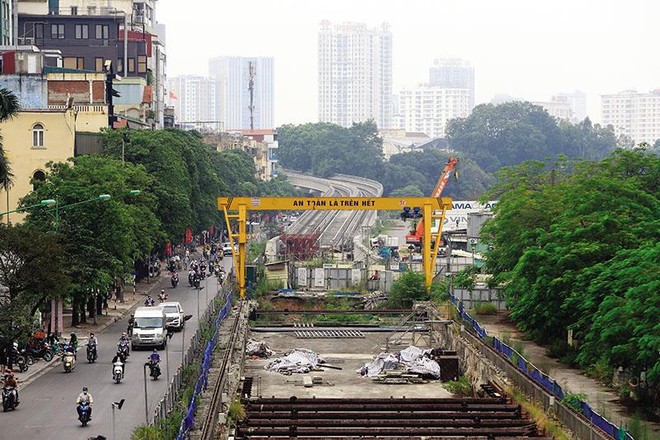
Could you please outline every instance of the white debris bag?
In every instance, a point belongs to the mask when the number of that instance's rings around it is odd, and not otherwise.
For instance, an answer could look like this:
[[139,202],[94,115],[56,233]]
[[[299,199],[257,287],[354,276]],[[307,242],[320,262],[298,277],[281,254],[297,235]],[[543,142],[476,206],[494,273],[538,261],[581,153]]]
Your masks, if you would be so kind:
[[270,371],[285,373],[307,373],[318,366],[317,365],[325,363],[325,360],[312,351],[304,348],[297,348],[287,353],[284,357],[278,358],[270,362],[265,368]]
[[362,376],[371,377],[378,376],[381,372],[391,370],[395,370],[399,364],[398,359],[394,355],[387,353],[381,353],[371,362],[366,364],[356,371]]
[[441,377],[439,364],[431,358],[431,354],[432,350],[423,350],[415,346],[411,346],[399,352],[396,356],[389,353],[381,353],[372,361],[355,371],[363,377],[372,377],[377,376],[384,371],[396,370],[419,374],[423,376],[429,376],[438,379]]
[[267,358],[273,355],[274,351],[270,349],[266,343],[262,341],[257,341],[252,339],[248,339],[246,346],[246,354],[249,356],[258,356],[262,358]]

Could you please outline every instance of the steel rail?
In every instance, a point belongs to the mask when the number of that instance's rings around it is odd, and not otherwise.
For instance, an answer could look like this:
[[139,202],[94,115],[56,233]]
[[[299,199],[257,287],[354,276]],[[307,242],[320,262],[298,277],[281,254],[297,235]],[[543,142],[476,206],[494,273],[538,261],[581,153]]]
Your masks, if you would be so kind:
[[214,385],[213,390],[207,412],[202,425],[201,432],[201,440],[212,440],[219,405],[221,404],[221,397],[227,376],[227,372],[236,343],[238,339],[235,335],[237,334],[244,302],[241,301],[232,326],[228,345],[223,354],[222,365],[217,379]]

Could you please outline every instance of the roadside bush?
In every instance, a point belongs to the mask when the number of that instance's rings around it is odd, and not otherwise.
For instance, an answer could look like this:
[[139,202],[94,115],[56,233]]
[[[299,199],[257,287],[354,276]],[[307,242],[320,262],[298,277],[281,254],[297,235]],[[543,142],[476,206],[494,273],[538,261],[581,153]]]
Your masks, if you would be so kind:
[[468,378],[465,376],[461,376],[458,380],[454,381],[448,381],[443,385],[446,389],[457,397],[471,397],[473,394],[473,390]]
[[496,315],[497,313],[497,307],[496,305],[489,302],[481,302],[474,307],[474,310],[477,315]]
[[567,393],[561,402],[575,411],[581,414],[583,413],[583,409],[581,403],[586,400],[586,394],[582,393]]

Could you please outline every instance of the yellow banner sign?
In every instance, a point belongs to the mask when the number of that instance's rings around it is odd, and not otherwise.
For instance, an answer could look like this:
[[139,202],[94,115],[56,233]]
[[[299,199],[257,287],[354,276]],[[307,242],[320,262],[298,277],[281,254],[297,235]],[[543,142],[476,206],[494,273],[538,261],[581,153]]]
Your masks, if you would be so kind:
[[445,209],[451,209],[452,203],[452,198],[412,197],[219,197],[218,202],[218,209],[238,210],[239,206],[243,205],[248,210],[354,210],[402,210],[407,207],[412,209],[416,207],[421,209],[427,206],[434,210]]

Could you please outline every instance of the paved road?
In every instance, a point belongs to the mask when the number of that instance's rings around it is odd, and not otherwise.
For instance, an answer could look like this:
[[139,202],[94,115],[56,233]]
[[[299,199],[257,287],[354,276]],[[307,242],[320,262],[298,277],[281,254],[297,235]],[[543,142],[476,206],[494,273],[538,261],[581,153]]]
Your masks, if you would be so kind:
[[[73,372],[65,374],[60,363],[19,392],[21,403],[16,411],[5,413],[0,412],[0,439],[78,440],[100,435],[112,438],[112,415],[111,402],[125,398],[126,402],[120,411],[115,411],[116,418],[115,429],[116,439],[129,439],[134,427],[145,423],[143,364],[151,350],[132,351],[126,366],[125,378],[119,385],[112,382],[111,361],[116,351],[116,344],[121,334],[126,328],[126,321],[119,321],[97,336],[99,340],[99,360],[92,365],[86,362],[84,350],[80,350],[78,356],[79,362]],[[187,321],[185,335],[187,348],[191,337],[198,326],[197,315],[197,299],[202,315],[207,304],[218,290],[216,277],[206,278],[198,295],[195,289],[188,286],[186,274],[182,272],[180,282],[176,289],[166,288],[170,300],[180,302],[186,314],[193,314],[193,318]],[[83,429],[77,419],[75,401],[83,386],[88,386],[94,398],[93,420]],[[156,405],[165,393],[166,384],[165,351],[160,351],[163,375],[156,382],[147,376],[148,398],[150,421]],[[170,378],[181,363],[182,353],[182,333],[177,331],[169,342],[168,347],[169,352]],[[221,261],[228,273],[233,261],[232,257],[226,257]]]

